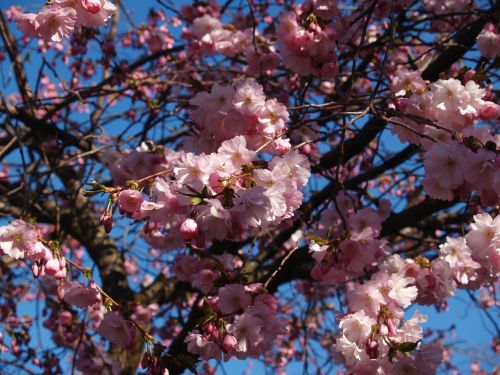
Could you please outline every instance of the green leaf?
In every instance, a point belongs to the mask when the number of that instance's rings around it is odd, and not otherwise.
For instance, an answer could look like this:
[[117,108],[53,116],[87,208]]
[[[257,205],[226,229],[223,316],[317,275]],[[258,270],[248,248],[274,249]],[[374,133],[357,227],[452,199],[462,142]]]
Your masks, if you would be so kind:
[[196,326],[203,326],[213,320],[214,318],[213,314],[209,313],[206,313],[196,320]]
[[405,342],[398,344],[394,346],[394,349],[403,353],[407,353],[412,351],[416,349],[418,345],[419,341],[415,342]]
[[203,202],[203,198],[199,197],[200,196],[195,196],[190,199],[192,205],[196,206],[202,204]]
[[191,77],[188,77],[188,81],[192,88],[196,91],[205,91],[205,87],[204,86],[200,81],[195,79]]
[[397,353],[396,349],[390,348],[388,354],[389,362],[392,363],[393,363],[393,359],[394,359]]
[[204,198],[210,198],[211,195],[209,191],[207,186],[205,185],[204,185],[201,193]]
[[328,243],[330,242],[326,239],[310,233],[305,233],[305,237],[321,246],[330,244]]

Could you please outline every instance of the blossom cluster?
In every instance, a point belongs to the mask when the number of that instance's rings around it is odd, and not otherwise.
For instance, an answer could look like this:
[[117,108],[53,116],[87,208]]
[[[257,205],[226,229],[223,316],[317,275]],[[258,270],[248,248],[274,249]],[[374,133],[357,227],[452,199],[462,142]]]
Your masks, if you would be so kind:
[[[199,154],[169,151],[161,153],[143,150],[133,150],[110,165],[113,177],[121,183],[144,174],[166,172],[155,179],[151,189],[151,199],[146,201],[144,195],[135,189],[125,189],[120,192],[117,200],[120,212],[138,220],[145,220],[144,237],[147,243],[155,248],[164,249],[180,248],[185,240],[199,247],[212,240],[237,239],[293,217],[295,211],[302,202],[303,195],[300,190],[306,185],[311,173],[308,158],[296,150],[290,150],[289,140],[272,138],[284,130],[288,114],[285,107],[272,99],[266,100],[261,85],[247,81],[235,88],[215,84],[210,93],[199,93],[190,101],[199,107],[192,112],[193,120],[203,122],[205,127],[197,139],[206,140],[208,129],[217,129],[216,124],[227,131],[212,139],[217,152]],[[277,154],[268,161],[257,158],[264,153]],[[110,228],[109,216],[104,216],[101,221]]]
[[170,163],[179,157],[172,152],[170,154],[168,149],[162,150],[157,149],[146,143],[143,143],[135,149],[118,152],[113,150],[108,150],[102,154],[103,162],[109,170],[113,178],[114,183],[118,185],[124,185],[129,179],[138,179],[146,177],[168,169]]
[[216,52],[229,57],[233,57],[241,53],[251,44],[252,38],[252,29],[248,28],[242,31],[237,29],[234,25],[224,25],[216,18],[208,14],[206,14],[193,20],[191,29],[187,29],[183,30],[183,37],[191,41],[189,51],[197,55],[210,55]]
[[422,1],[425,11],[437,16],[436,19],[432,20],[431,25],[434,30],[450,31],[454,30],[454,24],[459,23],[470,12],[476,7],[475,1],[467,0],[424,0]]
[[[33,223],[17,219],[6,225],[0,227],[0,251],[13,259],[30,261],[34,277],[43,277],[44,289],[48,292],[52,291],[61,301],[87,311],[91,315],[88,319],[95,322],[97,332],[114,344],[130,348],[135,345],[135,327],[122,317],[120,313],[116,311],[106,312],[100,291],[94,281],[90,281],[88,286],[68,279],[66,258],[62,254],[62,250],[52,242],[50,248],[41,241],[39,231]],[[58,307],[53,309],[51,313],[44,322],[44,326],[52,331],[52,339],[58,344],[71,347],[75,346],[79,339],[80,333],[71,329],[73,322],[73,314],[68,310]]]
[[34,224],[23,220],[18,219],[5,226],[0,226],[0,251],[14,259],[24,259],[32,261],[32,269],[34,277],[49,275],[59,279],[64,279],[66,276],[66,263],[65,258],[48,247],[39,240],[39,234]]
[[[318,2],[314,2],[313,8],[317,8],[314,13],[303,13],[304,22],[301,22],[295,12],[286,12],[281,14],[279,20],[279,25],[277,29],[277,40],[281,56],[285,66],[289,68],[294,72],[303,76],[313,74],[323,80],[334,80],[338,72],[338,67],[335,43],[337,38],[337,33],[332,23],[329,22],[333,16],[338,12],[335,2],[325,2],[330,4],[324,6]],[[319,22],[317,17],[325,17],[325,21]]]
[[425,373],[434,373],[441,360],[441,351],[439,347],[422,345],[414,357],[408,356],[418,345],[423,336],[423,330],[419,324],[428,319],[417,311],[411,319],[404,321],[404,309],[408,308],[417,298],[418,290],[414,285],[415,279],[406,275],[404,267],[398,267],[403,260],[397,256],[388,258],[380,267],[379,271],[373,274],[369,280],[362,284],[353,283],[348,287],[347,294],[349,313],[340,319],[339,326],[340,330],[335,345],[335,349],[342,354],[344,363],[355,373],[368,373],[370,368],[375,373],[382,369],[390,373],[403,373],[402,369],[412,369],[408,373],[414,373],[417,368],[426,368]]
[[336,197],[336,206],[326,209],[322,216],[317,230],[314,235],[309,235],[310,241],[309,249],[316,263],[311,272],[312,277],[325,283],[331,284],[345,282],[350,276],[360,276],[367,270],[371,269],[388,252],[386,241],[378,239],[381,229],[381,224],[390,212],[390,203],[384,200],[378,211],[370,207],[366,207],[355,211],[354,200],[347,192],[341,192]]
[[[340,330],[335,346],[336,350],[342,354],[346,365],[353,368],[354,373],[363,373],[369,369],[382,369],[396,373],[403,368],[414,373],[419,369],[425,368],[425,373],[434,373],[441,360],[441,349],[433,344],[419,344],[423,337],[423,331],[419,324],[427,319],[418,313],[408,320],[404,320],[404,310],[413,304],[445,306],[448,298],[455,294],[457,287],[471,289],[476,289],[497,279],[500,273],[500,217],[493,218],[487,213],[475,215],[469,232],[465,237],[449,238],[439,249],[439,256],[431,261],[422,256],[404,259],[398,255],[392,255],[378,266],[378,270],[364,284],[350,283],[347,288],[347,298],[350,313],[340,319]],[[407,354],[418,347],[419,349],[413,358]]]
[[105,26],[107,22],[117,9],[115,5],[107,0],[54,0],[49,2],[37,13],[20,13],[13,15],[19,29],[27,37],[41,39],[47,42],[61,42],[68,37],[74,32],[76,27],[84,26],[89,27]]
[[200,259],[194,256],[186,254],[181,254],[176,257],[172,271],[178,280],[188,282],[194,287],[207,294],[213,289],[216,283],[224,277],[231,278],[237,275],[235,272],[243,266],[243,262],[230,254],[215,255],[213,258],[208,258]]
[[268,144],[264,150],[276,154],[282,154],[290,149],[290,143],[288,139],[282,137],[289,114],[286,107],[275,99],[267,99],[262,86],[255,82],[248,80],[239,84],[234,88],[228,85],[220,85],[215,83],[212,87],[210,92],[199,92],[188,102],[195,107],[191,113],[191,118],[197,125],[198,134],[187,138],[185,145],[187,150],[198,150],[209,152],[216,150],[222,142],[240,135],[244,136],[249,148],[253,150]]
[[200,328],[189,333],[185,340],[189,353],[198,354],[205,360],[214,359],[220,361],[224,355],[225,361],[234,356],[240,359],[250,357],[257,357],[270,348],[276,336],[285,333],[285,323],[276,316],[278,305],[275,297],[264,292],[261,284],[253,284],[246,286],[239,284],[229,284],[219,288],[217,296],[207,298],[204,309],[205,313],[203,317],[204,323]]
[[478,289],[480,285],[484,285],[490,283],[495,282],[500,274],[500,216],[492,217],[489,213],[476,214],[470,230],[464,237],[452,238],[448,237],[446,243],[440,246],[439,258],[448,263],[452,274],[452,277],[460,287],[464,287],[470,289]]
[[[151,53],[155,53],[165,49],[172,48],[175,40],[171,35],[168,28],[165,15],[160,11],[155,13],[151,11],[148,17],[149,21],[148,25],[137,30],[137,39],[136,41],[138,45],[146,45],[148,49]],[[129,45],[128,41],[123,40],[123,45]]]
[[427,86],[418,73],[413,71],[399,70],[392,81],[391,89],[395,95],[407,96],[397,101],[397,109],[404,114],[392,118],[393,130],[403,142],[408,141],[422,146],[426,151],[424,155],[424,164],[426,175],[423,184],[426,192],[434,198],[449,200],[456,196],[464,197],[476,190],[485,204],[494,205],[498,203],[500,194],[499,186],[500,180],[500,156],[496,151],[500,138],[491,134],[487,128],[474,126],[478,120],[496,120],[500,115],[500,106],[488,100],[492,95],[473,80],[474,71],[465,72],[464,83],[457,79],[440,79]]
[[[180,247],[184,240],[201,247],[206,241],[241,238],[263,228],[273,225],[293,216],[293,212],[299,207],[302,201],[302,194],[300,190],[306,183],[310,175],[308,159],[296,151],[291,152],[282,157],[276,156],[264,167],[255,160],[256,153],[246,148],[246,139],[242,136],[238,136],[228,141],[224,141],[216,153],[196,155],[190,153],[184,154],[174,168],[173,180],[157,176],[153,186],[153,200],[142,202],[137,211],[129,212],[132,217],[147,221],[144,228],[145,240],[153,247],[166,249]],[[138,195],[130,190],[121,191],[120,196]],[[123,210],[128,209],[121,204]]]
[[280,57],[272,40],[267,39],[254,28],[250,18],[240,12],[236,13],[231,23],[227,24],[222,24],[218,7],[213,3],[208,3],[201,7],[183,7],[182,12],[192,23],[191,28],[183,28],[182,35],[189,43],[187,49],[192,53],[198,56],[212,55],[217,53],[230,58],[243,55],[246,59],[246,73],[250,75],[257,75],[268,74],[280,65]]

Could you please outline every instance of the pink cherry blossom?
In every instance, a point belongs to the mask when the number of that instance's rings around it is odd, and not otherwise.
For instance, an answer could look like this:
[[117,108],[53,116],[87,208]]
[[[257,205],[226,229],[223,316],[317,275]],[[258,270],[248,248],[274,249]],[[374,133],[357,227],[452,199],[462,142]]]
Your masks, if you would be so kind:
[[500,54],[500,48],[499,46],[500,36],[493,28],[486,25],[482,32],[478,36],[476,40],[478,48],[482,55],[484,57],[488,59],[493,59]]
[[222,357],[221,351],[219,347],[216,343],[206,340],[203,336],[196,332],[192,332],[186,337],[185,341],[189,352],[195,354],[199,354],[203,359],[208,360],[214,358],[220,361]]
[[86,287],[77,282],[72,281],[65,284],[64,295],[64,300],[68,303],[72,304],[80,308],[85,308],[93,305],[101,301],[100,293],[94,286]]
[[396,96],[403,96],[411,92],[417,92],[417,91],[425,88],[426,86],[418,71],[409,71],[405,69],[397,70],[395,76],[391,83],[391,89]]
[[365,353],[356,343],[351,341],[344,335],[337,340],[335,345],[335,349],[343,355],[345,359],[346,365],[352,365],[358,362],[362,361],[367,357]]
[[230,284],[219,289],[218,297],[219,295],[218,306],[223,314],[230,314],[241,310],[247,307],[251,304],[251,298],[245,291],[244,287],[239,284]]
[[15,220],[7,226],[0,227],[0,250],[14,259],[24,258],[26,253],[36,246],[38,240],[37,233],[31,225],[21,220]]
[[244,353],[250,350],[254,347],[258,345],[263,339],[261,333],[263,322],[259,318],[247,313],[243,313],[245,314],[240,315],[235,318],[235,323],[230,327],[229,331],[237,338],[238,342],[236,348],[237,352]]
[[264,109],[266,97],[261,86],[254,82],[246,81],[237,87],[233,98],[233,102],[234,106],[242,115],[251,116],[256,116]]
[[238,169],[243,165],[249,163],[255,159],[256,153],[246,148],[246,141],[245,137],[241,136],[237,136],[229,140],[224,141],[219,148],[217,152],[228,156],[231,163]]
[[404,308],[408,307],[411,303],[416,297],[418,292],[416,286],[407,286],[414,283],[414,279],[406,277],[407,278],[403,278],[396,274],[391,277],[389,284],[391,289],[387,295],[399,305]]
[[143,194],[136,190],[131,190],[127,189],[120,192],[118,199],[118,203],[120,208],[120,211],[126,213],[131,214],[137,211],[141,208],[142,203],[144,200]]
[[46,41],[60,42],[73,33],[75,27],[76,17],[77,15],[75,9],[68,7],[62,7],[51,5],[45,7],[36,15],[36,21],[37,25],[36,30],[39,34],[40,38]]
[[376,323],[375,319],[365,315],[365,311],[361,310],[360,311],[350,314],[346,316],[340,321],[339,326],[345,336],[350,340],[354,342],[360,343],[365,341],[368,337],[371,331],[372,326]]
[[135,342],[136,330],[130,323],[123,319],[120,313],[116,311],[112,311],[105,314],[103,319],[96,330],[100,335],[114,344],[123,347],[130,349],[135,346]]

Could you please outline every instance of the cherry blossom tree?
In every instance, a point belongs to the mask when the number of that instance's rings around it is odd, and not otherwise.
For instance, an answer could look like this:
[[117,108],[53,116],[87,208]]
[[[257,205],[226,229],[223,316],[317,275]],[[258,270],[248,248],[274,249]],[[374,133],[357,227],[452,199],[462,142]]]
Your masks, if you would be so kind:
[[[449,301],[462,292],[480,309],[492,330],[491,355],[500,352],[500,329],[495,319],[496,285],[500,271],[500,150],[498,93],[500,45],[500,2],[492,0],[287,0],[155,1],[145,19],[136,15],[143,2],[99,0],[50,0],[31,9],[20,2],[0,12],[1,61],[0,123],[0,274],[2,286],[0,301],[0,365],[4,373],[83,374],[146,374],[214,373],[225,360],[258,358],[274,373],[286,373],[288,364],[300,362],[306,374],[433,374],[441,370],[454,373],[453,348],[446,344],[447,333],[422,328],[428,318],[413,306],[431,306],[444,315]],[[481,362],[473,362],[471,373],[483,374]],[[42,325],[50,337],[39,338]],[[41,350],[40,341],[51,344]]]

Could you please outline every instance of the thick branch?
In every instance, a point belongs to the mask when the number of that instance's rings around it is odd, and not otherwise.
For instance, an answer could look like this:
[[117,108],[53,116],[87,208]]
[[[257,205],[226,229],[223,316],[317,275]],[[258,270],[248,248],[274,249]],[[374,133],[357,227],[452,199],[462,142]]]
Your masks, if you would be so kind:
[[31,107],[32,92],[26,77],[26,73],[13,36],[8,26],[2,11],[0,11],[0,34],[4,43],[5,49],[6,49],[12,64],[18,88],[25,107],[28,109]]

